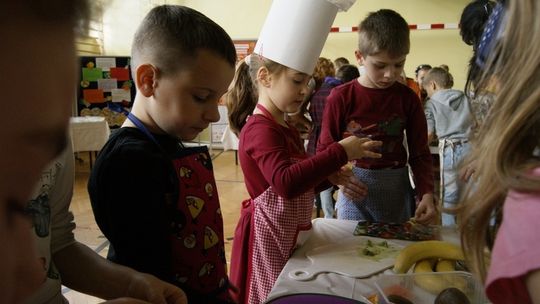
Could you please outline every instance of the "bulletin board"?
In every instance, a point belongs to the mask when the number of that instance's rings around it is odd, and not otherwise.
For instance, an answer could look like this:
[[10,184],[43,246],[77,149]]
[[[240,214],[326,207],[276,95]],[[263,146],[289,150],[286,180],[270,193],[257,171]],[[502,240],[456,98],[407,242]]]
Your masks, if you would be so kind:
[[244,58],[248,55],[252,53],[254,49],[256,44],[256,40],[233,40],[234,45],[236,49],[237,59],[238,61],[243,59]]
[[117,128],[122,125],[131,109],[134,99],[136,91],[134,83],[131,76],[130,61],[130,57],[96,56],[98,57],[80,57],[80,76],[78,88],[78,96],[77,111],[79,116],[101,116],[106,118],[110,128]]

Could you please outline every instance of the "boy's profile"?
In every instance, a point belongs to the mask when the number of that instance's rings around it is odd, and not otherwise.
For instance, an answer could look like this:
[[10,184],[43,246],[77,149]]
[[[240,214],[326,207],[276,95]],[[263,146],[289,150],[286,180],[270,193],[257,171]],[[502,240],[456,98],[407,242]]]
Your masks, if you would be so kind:
[[[359,42],[355,55],[358,61],[363,63],[366,72],[357,79],[334,89],[328,97],[323,119],[323,127],[317,151],[322,151],[330,144],[341,139],[345,134],[367,135],[374,139],[383,141],[382,158],[376,159],[358,159],[353,170],[356,176],[368,186],[368,193],[364,200],[358,201],[350,200],[340,193],[336,206],[338,218],[345,219],[390,222],[405,222],[413,216],[421,223],[431,222],[435,216],[435,209],[433,203],[433,178],[431,158],[427,143],[426,123],[421,104],[416,94],[410,89],[397,81],[401,74],[410,46],[408,24],[396,11],[385,9],[370,13],[359,25]],[[416,187],[414,193],[410,186],[407,164],[411,166]],[[404,134],[406,134],[409,155],[403,144]],[[416,205],[413,195],[419,201]]]
[[132,69],[137,92],[133,108],[125,123],[109,140],[99,155],[89,181],[88,187],[97,223],[111,243],[110,260],[156,276],[184,289],[190,303],[229,303],[227,274],[223,238],[223,224],[210,156],[206,147],[186,148],[181,141],[193,139],[211,123],[219,119],[217,104],[233,78],[236,53],[232,40],[221,27],[199,12],[183,6],[163,5],[152,9],[141,23],[135,35],[132,48]]

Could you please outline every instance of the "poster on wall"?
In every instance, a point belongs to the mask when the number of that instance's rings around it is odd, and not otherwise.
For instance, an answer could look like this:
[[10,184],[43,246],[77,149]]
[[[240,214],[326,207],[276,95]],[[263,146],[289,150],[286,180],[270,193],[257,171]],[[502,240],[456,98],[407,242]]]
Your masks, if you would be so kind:
[[233,42],[235,47],[237,56],[237,60],[239,61],[246,57],[248,55],[252,53],[254,49],[256,44],[256,40],[234,40]]
[[110,128],[117,128],[121,126],[125,120],[130,110],[134,100],[136,90],[131,76],[130,61],[130,57],[119,57],[104,56],[100,57],[80,57],[80,79],[78,87],[78,94],[77,111],[79,116],[104,116],[108,123]]

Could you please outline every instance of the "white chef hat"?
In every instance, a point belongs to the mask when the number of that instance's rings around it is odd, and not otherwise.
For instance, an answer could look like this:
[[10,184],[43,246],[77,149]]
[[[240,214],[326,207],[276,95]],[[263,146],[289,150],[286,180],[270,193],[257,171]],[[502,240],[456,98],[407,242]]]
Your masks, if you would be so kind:
[[308,74],[312,74],[336,15],[338,11],[346,11],[353,5],[356,0],[274,0],[267,16],[255,47],[254,52],[264,57],[298,71]]

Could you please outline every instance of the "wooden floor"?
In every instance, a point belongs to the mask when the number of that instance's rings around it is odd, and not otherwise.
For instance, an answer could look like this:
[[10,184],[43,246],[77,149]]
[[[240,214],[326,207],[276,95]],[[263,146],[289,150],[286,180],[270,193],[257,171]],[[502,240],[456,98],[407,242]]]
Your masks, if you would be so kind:
[[[225,247],[227,257],[227,261],[230,261],[230,254],[234,230],[240,214],[240,208],[242,200],[249,197],[245,188],[243,175],[240,166],[235,164],[235,156],[233,151],[229,151],[213,150],[214,166],[214,170],[224,221]],[[71,209],[74,214],[77,227],[75,231],[75,235],[77,240],[87,245],[105,257],[108,248],[106,240],[95,223],[87,191],[87,184],[90,168],[88,153],[80,153],[78,156],[81,160],[76,161],[76,178],[74,188],[74,194],[71,206]],[[71,303],[83,304],[100,303],[99,299],[80,294],[64,287],[64,294]]]
[[[230,254],[234,230],[239,217],[241,204],[242,200],[249,197],[245,188],[243,176],[240,166],[235,164],[235,156],[233,151],[213,150],[213,160],[216,182],[221,204],[221,208],[224,220],[225,249],[226,251],[227,261],[230,261]],[[77,240],[87,245],[91,248],[99,252],[102,256],[106,256],[108,247],[108,243],[95,222],[90,203],[87,190],[87,183],[90,171],[89,157],[88,153],[79,153],[76,163],[76,173],[73,198],[71,206],[71,209],[74,214],[76,223],[75,236]],[[98,303],[100,300],[93,297],[86,296],[64,288],[64,294],[71,303],[84,304]]]

